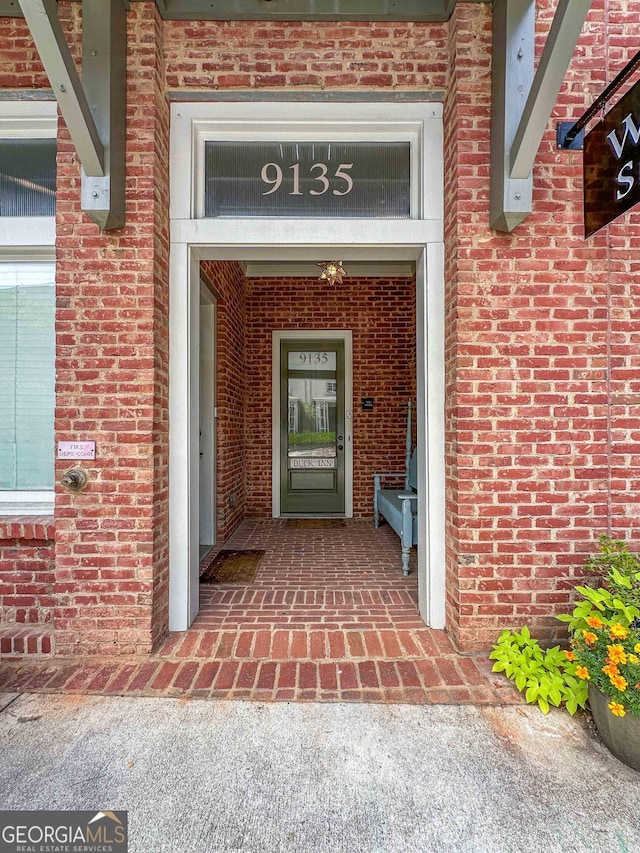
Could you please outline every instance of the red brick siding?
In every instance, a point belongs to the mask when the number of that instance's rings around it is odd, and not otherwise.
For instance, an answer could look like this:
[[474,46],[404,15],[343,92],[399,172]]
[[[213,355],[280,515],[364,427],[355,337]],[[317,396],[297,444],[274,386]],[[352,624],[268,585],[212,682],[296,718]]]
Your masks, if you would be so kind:
[[51,630],[53,623],[54,601],[53,595],[54,575],[54,528],[51,517],[13,517],[0,520],[0,655],[49,653],[51,649]]
[[247,379],[245,370],[246,352],[246,303],[245,282],[242,270],[235,262],[207,262],[202,264],[203,273],[217,297],[216,304],[217,327],[216,342],[216,404],[218,411],[216,426],[216,481],[217,539],[222,542],[229,536],[245,516],[246,496],[246,460],[245,423],[247,403]]
[[[283,279],[248,279],[247,361],[248,413],[246,424],[247,456],[247,512],[249,516],[270,516],[272,511],[271,493],[272,369],[272,330],[344,329],[353,331],[354,445],[354,516],[369,518],[372,514],[372,472],[404,470],[406,416],[405,402],[414,394],[415,360],[415,285],[412,280],[347,278],[335,288],[314,280]],[[374,412],[363,412],[359,406],[360,397],[374,397]]]
[[[129,15],[128,223],[121,233],[102,235],[80,212],[78,164],[65,129],[60,130],[58,214],[58,438],[96,437],[99,451],[89,488],[80,496],[59,495],[56,510],[60,533],[56,556],[56,593],[63,651],[146,651],[166,627],[166,108],[163,87],[202,89],[445,89],[447,287],[447,592],[449,628],[465,647],[489,644],[501,626],[533,620],[537,631],[554,634],[553,610],[567,608],[571,589],[598,532],[606,531],[637,540],[640,499],[637,442],[640,424],[637,317],[640,250],[638,213],[632,211],[585,243],[581,223],[581,154],[555,151],[554,121],[578,116],[637,49],[640,36],[640,1],[598,0],[593,6],[534,168],[534,212],[512,235],[500,235],[488,228],[491,6],[483,3],[460,3],[448,24],[384,24],[159,22],[152,2],[133,4]],[[49,87],[23,21],[1,19],[0,85],[9,88]],[[63,26],[77,49],[80,4],[59,3]],[[556,2],[538,0],[538,47],[541,51]],[[266,511],[264,482],[245,508]],[[284,301],[272,310],[280,326],[288,316]]]
[[[277,329],[353,329],[354,336],[354,508],[356,517],[371,517],[372,471],[404,469],[405,401],[415,396],[415,282],[401,279],[386,280],[348,279],[338,288],[326,287],[319,300],[315,282],[286,279],[244,279],[239,265],[225,262],[204,262],[202,272],[217,296],[217,481],[218,539],[225,540],[243,517],[270,517],[272,513],[272,424],[272,330]],[[375,397],[375,412],[360,412],[357,404],[362,396]]]
[[299,88],[322,89],[445,89],[447,76],[447,25],[442,23],[272,22],[207,22],[171,21],[166,24],[165,49],[167,84],[170,89],[282,89]]
[[[456,43],[456,151],[447,160],[449,280],[456,282],[455,332],[448,352],[457,354],[454,403],[448,410],[449,506],[449,559],[459,561],[449,571],[449,626],[464,648],[487,646],[501,627],[532,621],[538,633],[552,638],[559,628],[552,615],[568,608],[571,590],[598,533],[609,531],[620,537],[638,538],[639,499],[636,440],[640,416],[637,378],[637,273],[640,254],[638,214],[629,214],[585,243],[582,236],[581,155],[555,151],[554,121],[578,116],[604,85],[603,68],[609,80],[636,49],[640,32],[640,3],[608,4],[608,26],[602,3],[595,3],[543,142],[534,172],[534,213],[509,236],[488,229],[488,193],[491,21],[489,6],[459,5],[451,24]],[[555,3],[538,3],[538,46],[541,50]]]
[[168,320],[169,288],[168,276],[169,258],[169,106],[164,95],[163,28],[161,17],[150,12],[147,16],[145,26],[151,26],[150,17],[156,30],[153,44],[145,41],[144,50],[140,49],[140,62],[154,70],[158,83],[153,87],[154,109],[153,118],[144,118],[141,132],[147,137],[152,132],[154,141],[151,177],[148,160],[151,152],[147,144],[144,159],[130,166],[130,174],[135,177],[137,189],[148,196],[150,185],[153,189],[153,338],[154,342],[153,431],[153,586],[152,645],[156,645],[168,631],[169,552],[168,477],[169,450],[168,437],[169,367],[169,324]]
[[[87,464],[91,482],[81,494],[73,495],[59,488],[56,497],[56,642],[59,653],[147,653],[167,627],[167,278],[167,109],[158,87],[161,82],[156,14],[153,3],[136,3],[128,14],[127,160],[127,225],[121,230],[101,234],[80,210],[80,180],[78,159],[64,126],[59,134],[57,229],[57,380],[56,439],[96,439],[96,461]],[[76,47],[80,4],[60,4],[67,32]],[[67,466],[57,463],[57,476]]]
[[[455,190],[458,182],[458,142],[460,138],[458,123],[460,119],[458,86],[459,64],[450,58],[449,78],[443,114],[445,191],[444,206],[445,228],[445,300],[444,356],[445,360],[445,434],[446,438],[445,461],[446,496],[445,539],[446,553],[445,578],[445,620],[447,626],[452,626],[456,634],[459,620],[460,602],[459,534],[460,522],[458,515],[458,479],[456,441],[458,406],[457,401],[457,370],[466,364],[458,352],[457,298],[458,294],[458,253],[459,233],[457,225],[459,198]],[[457,57],[458,45],[457,17],[453,17],[449,26],[448,57]]]
[[50,519],[31,517],[0,519],[0,626],[15,623],[29,624],[48,623],[52,621],[53,607],[54,554],[53,549],[54,529]]
[[0,52],[0,89],[46,89],[51,87],[44,70],[27,25],[23,18],[6,18],[0,17],[0,28],[2,48]]

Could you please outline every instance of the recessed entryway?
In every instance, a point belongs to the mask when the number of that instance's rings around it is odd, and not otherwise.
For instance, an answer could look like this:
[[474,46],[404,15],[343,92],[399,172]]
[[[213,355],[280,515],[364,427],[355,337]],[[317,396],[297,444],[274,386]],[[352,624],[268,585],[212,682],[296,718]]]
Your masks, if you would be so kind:
[[[442,149],[442,106],[438,104],[299,104],[296,128],[291,128],[290,104],[183,104],[172,104],[170,307],[170,541],[170,630],[186,630],[198,613],[200,443],[199,416],[200,275],[202,262],[291,263],[314,264],[329,257],[348,263],[410,263],[415,271],[414,290],[415,388],[418,458],[418,550],[417,554],[418,606],[421,617],[430,627],[444,627],[445,601],[444,354],[444,279]],[[283,217],[281,213],[251,217],[230,213],[215,217],[204,204],[205,146],[208,140],[298,140],[326,139],[328,120],[352,141],[376,139],[385,145],[401,139],[411,156],[410,201],[401,218],[376,218],[375,210],[367,208],[362,218]],[[350,516],[347,442],[344,446],[344,506],[333,512],[316,504],[314,512]],[[271,483],[274,513],[281,514],[282,437],[280,433],[278,469]],[[251,421],[251,388],[246,389],[248,406],[244,429],[264,429],[264,424]],[[323,331],[322,324],[295,323],[284,331]],[[346,194],[345,168],[339,163],[342,183],[330,190],[339,198]],[[339,435],[348,436],[348,407],[345,401],[344,433],[336,421],[336,454]],[[331,432],[318,406],[319,429],[313,432]],[[232,515],[239,506],[233,493],[224,509]],[[259,453],[275,455],[270,443],[264,442]],[[336,475],[330,474],[332,484],[342,476],[336,460]],[[381,318],[380,334],[392,335]],[[270,293],[269,306],[278,305],[276,293]],[[279,395],[277,419],[281,421],[282,401]],[[284,328],[276,320],[271,329]],[[302,484],[298,476],[291,483]]]

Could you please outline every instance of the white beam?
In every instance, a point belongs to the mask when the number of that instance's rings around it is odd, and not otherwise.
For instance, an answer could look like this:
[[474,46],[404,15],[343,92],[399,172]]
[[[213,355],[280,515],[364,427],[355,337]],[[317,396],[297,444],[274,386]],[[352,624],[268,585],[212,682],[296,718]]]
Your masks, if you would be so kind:
[[91,176],[104,176],[104,150],[84,91],[58,17],[56,0],[18,0],[45,69],[85,173]]
[[526,179],[530,174],[545,130],[555,104],[591,4],[591,0],[559,0],[557,8],[533,82],[524,109],[511,150],[510,159],[510,179]]
[[534,75],[535,19],[535,0],[496,0],[493,10],[492,97],[491,128],[490,224],[493,229],[508,232],[512,231],[532,210],[532,179],[530,175],[520,180],[511,180],[509,173],[510,169],[509,156]]
[[125,223],[125,156],[126,134],[126,83],[127,13],[128,3],[121,0],[83,0],[82,82],[104,149],[104,177],[91,176],[83,169],[81,190],[82,208],[104,231],[123,227]]

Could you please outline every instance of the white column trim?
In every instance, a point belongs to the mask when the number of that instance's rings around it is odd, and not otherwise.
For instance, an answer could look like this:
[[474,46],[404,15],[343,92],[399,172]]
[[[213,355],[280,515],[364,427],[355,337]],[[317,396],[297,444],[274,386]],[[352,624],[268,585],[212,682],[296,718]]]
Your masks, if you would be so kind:
[[445,628],[445,587],[446,575],[445,522],[446,502],[445,479],[444,382],[444,246],[440,243],[427,245],[416,267],[416,345],[417,401],[418,491],[418,595],[419,611],[426,624],[434,628]]

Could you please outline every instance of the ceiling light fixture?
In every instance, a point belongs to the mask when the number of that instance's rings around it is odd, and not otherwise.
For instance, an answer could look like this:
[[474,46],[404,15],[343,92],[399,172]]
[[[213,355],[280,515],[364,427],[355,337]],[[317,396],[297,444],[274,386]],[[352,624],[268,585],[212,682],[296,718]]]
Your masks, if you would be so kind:
[[326,261],[315,264],[319,267],[323,268],[318,280],[326,280],[329,284],[334,285],[336,282],[342,284],[344,276],[348,275],[342,266],[342,261]]

